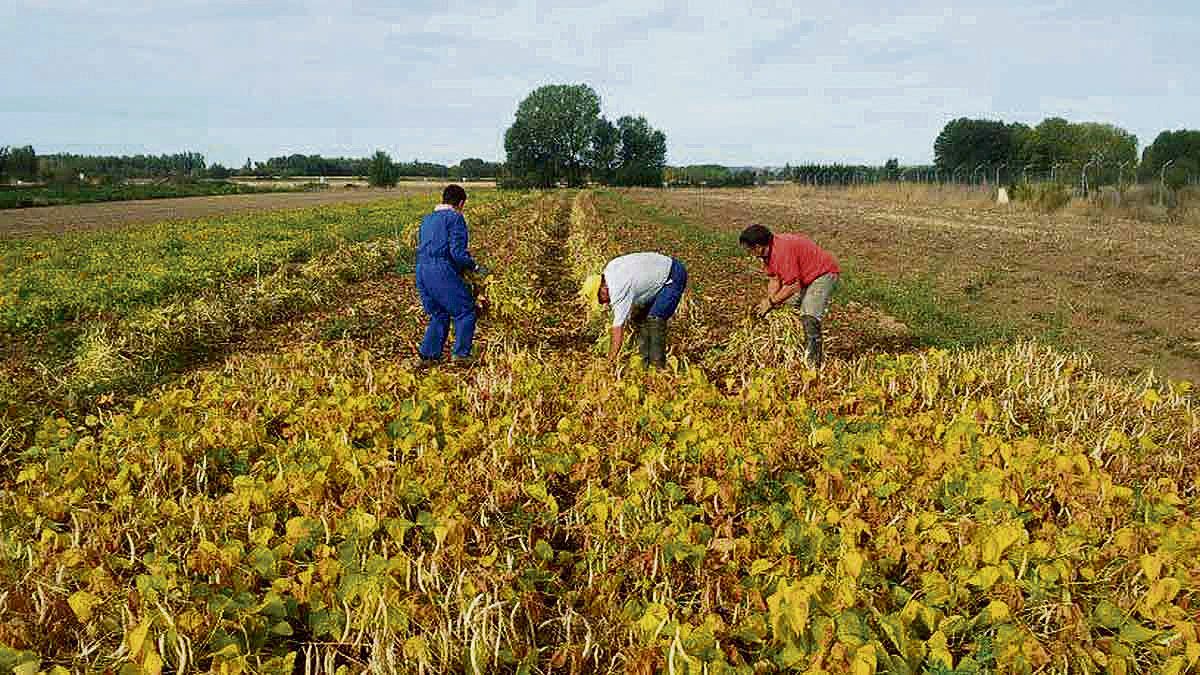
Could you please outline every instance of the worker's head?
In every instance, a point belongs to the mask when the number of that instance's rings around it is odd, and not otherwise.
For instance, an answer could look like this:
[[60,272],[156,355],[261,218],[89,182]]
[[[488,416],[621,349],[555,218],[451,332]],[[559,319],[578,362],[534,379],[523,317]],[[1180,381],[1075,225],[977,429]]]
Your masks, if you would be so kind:
[[607,304],[609,299],[606,285],[602,274],[594,274],[589,276],[584,280],[579,293],[580,297],[586,302],[590,310],[594,312],[599,311],[601,304]]
[[442,195],[442,203],[451,206],[456,210],[461,211],[463,208],[467,199],[467,194],[464,188],[456,184],[450,184],[444,188]]
[[754,224],[745,228],[741,233],[739,237],[739,243],[748,254],[758,258],[765,259],[767,256],[773,236],[770,230],[765,226],[758,224]]

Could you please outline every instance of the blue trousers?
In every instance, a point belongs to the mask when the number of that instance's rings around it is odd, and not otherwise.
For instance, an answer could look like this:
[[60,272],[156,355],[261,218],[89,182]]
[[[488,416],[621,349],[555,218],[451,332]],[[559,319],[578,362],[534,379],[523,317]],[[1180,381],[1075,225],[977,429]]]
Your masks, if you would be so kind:
[[470,355],[477,317],[475,301],[459,274],[449,262],[417,263],[415,272],[417,289],[424,309],[430,319],[419,349],[420,357],[426,359],[441,359],[451,322],[454,326],[455,339],[453,349],[453,356],[466,357]]
[[676,311],[686,287],[688,277],[686,269],[682,262],[673,257],[667,283],[656,296],[648,312],[648,316],[666,319],[670,319]]

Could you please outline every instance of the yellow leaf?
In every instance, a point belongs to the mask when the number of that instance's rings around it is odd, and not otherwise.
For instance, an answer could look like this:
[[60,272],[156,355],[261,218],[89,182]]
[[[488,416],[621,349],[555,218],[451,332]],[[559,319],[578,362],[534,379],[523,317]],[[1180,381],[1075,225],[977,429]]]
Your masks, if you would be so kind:
[[930,540],[934,542],[944,544],[951,543],[952,539],[951,536],[945,527],[940,525],[926,532]]
[[132,631],[128,635],[127,641],[130,652],[135,658],[140,654],[150,626],[151,620],[146,618]]
[[810,436],[810,441],[813,446],[821,446],[830,444],[834,437],[834,433],[832,429],[827,427],[820,427],[813,430]]
[[1008,605],[1004,602],[1000,600],[992,600],[985,610],[987,613],[990,624],[994,625],[1006,621],[1010,616],[1010,611]]
[[1148,409],[1155,407],[1153,406],[1162,400],[1157,391],[1151,389],[1147,389],[1143,392],[1142,399],[1142,406]]
[[413,636],[405,641],[402,647],[402,652],[406,658],[419,663],[423,663],[429,661],[429,650],[428,645],[424,637],[420,636]]
[[155,649],[152,647],[147,650],[147,653],[142,665],[143,671],[146,675],[161,675],[163,665],[163,661]]
[[933,663],[941,662],[945,669],[953,669],[954,665],[953,655],[948,651],[946,635],[940,631],[935,631],[926,643],[929,652],[929,660]]
[[595,502],[589,507],[589,511],[600,527],[603,528],[609,516],[609,509],[608,505],[602,502]]
[[100,599],[91,593],[84,591],[77,591],[68,598],[68,603],[80,622],[86,622],[90,620],[93,608],[100,602]]
[[983,561],[990,564],[998,564],[1005,550],[1026,536],[1026,532],[1022,523],[1014,521],[1010,521],[992,529],[988,536],[984,539],[981,552]]
[[1163,663],[1162,670],[1163,675],[1179,675],[1184,672],[1186,665],[1185,657],[1179,656],[1172,656]]
[[860,576],[864,562],[864,558],[861,553],[852,549],[846,553],[842,559],[843,570],[851,577],[856,579]]
[[999,567],[993,565],[989,565],[980,569],[973,575],[969,581],[970,583],[978,586],[983,590],[988,590],[998,581],[1001,576],[1001,572]]
[[1140,563],[1141,569],[1143,573],[1149,581],[1154,581],[1160,576],[1162,565],[1162,560],[1157,554],[1146,554],[1141,556]]
[[877,658],[874,645],[869,643],[858,648],[855,653],[851,665],[851,671],[852,675],[873,675],[877,667]]
[[1122,432],[1116,429],[1111,429],[1107,436],[1106,442],[1110,450],[1117,451],[1130,449],[1130,442],[1128,437]]
[[638,620],[636,624],[645,638],[649,640],[655,639],[662,628],[669,618],[669,610],[661,604],[657,603],[651,603],[646,609],[642,618]]
[[1152,584],[1144,599],[1144,607],[1150,609],[1163,602],[1171,602],[1181,589],[1181,584],[1178,579],[1171,577],[1160,579]]

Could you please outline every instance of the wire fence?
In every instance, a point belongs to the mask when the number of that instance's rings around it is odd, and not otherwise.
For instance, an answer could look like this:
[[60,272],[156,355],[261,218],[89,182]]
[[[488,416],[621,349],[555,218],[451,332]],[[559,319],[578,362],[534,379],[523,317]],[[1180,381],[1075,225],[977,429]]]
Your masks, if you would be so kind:
[[[857,185],[888,183],[973,186],[983,189],[993,189],[998,186],[1012,187],[1024,184],[1059,184],[1082,196],[1107,188],[1122,191],[1142,185],[1167,186],[1164,170],[1153,176],[1139,175],[1131,163],[1104,164],[1094,160],[1081,163],[1058,162],[1048,166],[1034,164],[1011,166],[1005,163],[998,165],[983,164],[958,166],[952,169],[928,166],[899,169],[834,167],[811,169],[789,169],[786,175],[774,174],[775,178],[810,186],[847,187]],[[1174,179],[1171,185],[1200,186],[1200,173],[1188,172],[1181,181]]]

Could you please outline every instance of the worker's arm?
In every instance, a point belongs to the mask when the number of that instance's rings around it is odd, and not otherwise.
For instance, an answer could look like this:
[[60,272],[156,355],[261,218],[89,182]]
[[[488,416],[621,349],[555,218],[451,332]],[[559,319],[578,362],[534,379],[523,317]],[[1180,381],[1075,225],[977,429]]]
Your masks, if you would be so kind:
[[761,317],[766,315],[773,307],[772,299],[779,290],[781,286],[779,278],[773,275],[768,278],[767,288],[765,297],[758,303],[755,309],[755,314]]
[[768,295],[773,306],[778,306],[784,303],[798,292],[805,287],[799,280],[789,285],[784,285],[780,284],[776,291]]
[[772,276],[768,281],[766,297],[760,302],[756,309],[759,316],[764,316],[776,307],[781,305],[805,287],[799,280],[785,286],[778,277]]
[[448,227],[449,243],[449,253],[455,267],[459,272],[474,271],[478,269],[478,265],[469,252],[468,248],[469,238],[466,222],[462,215],[455,213],[455,217],[451,217]]
[[623,343],[624,335],[624,325],[613,325],[610,330],[610,339],[609,362],[611,365],[618,360],[621,347]]

